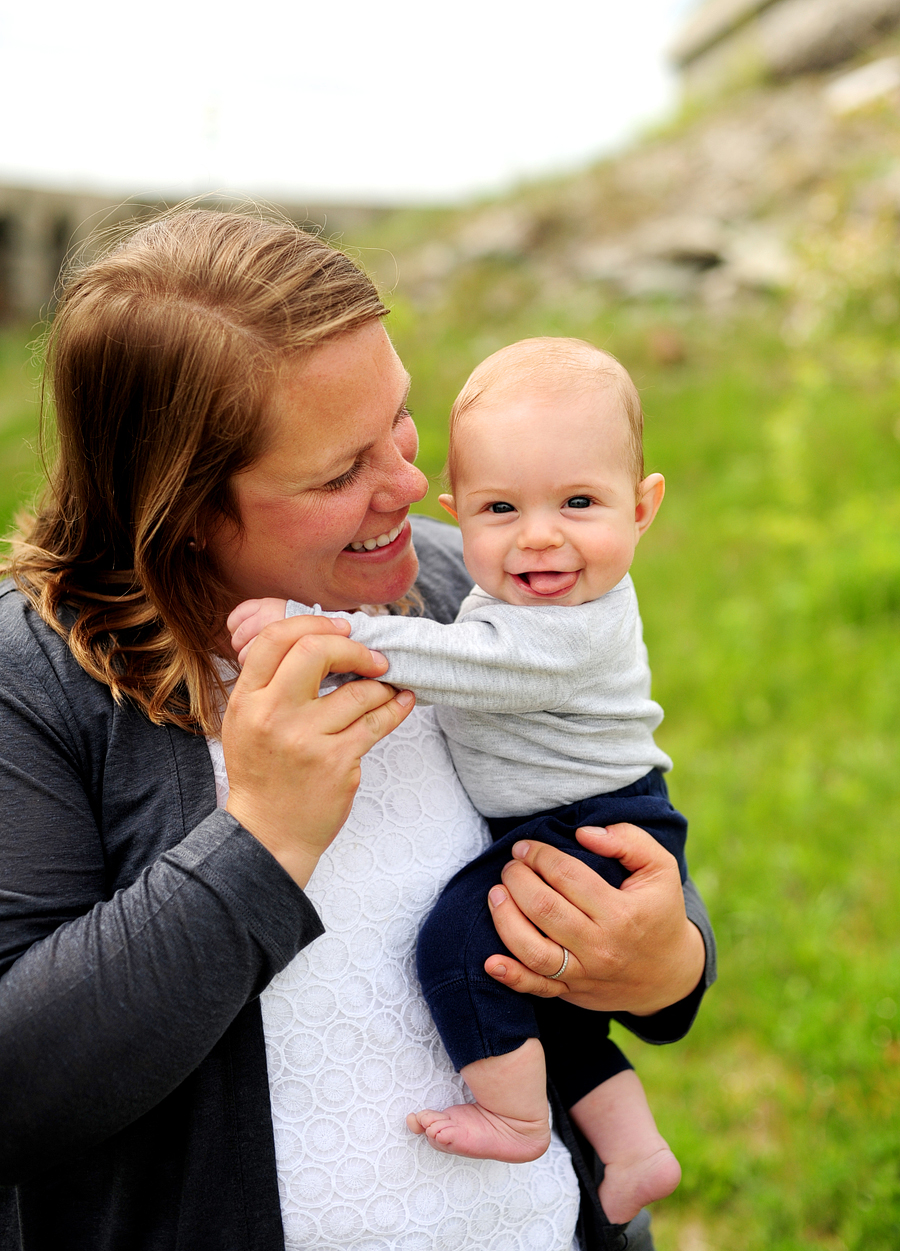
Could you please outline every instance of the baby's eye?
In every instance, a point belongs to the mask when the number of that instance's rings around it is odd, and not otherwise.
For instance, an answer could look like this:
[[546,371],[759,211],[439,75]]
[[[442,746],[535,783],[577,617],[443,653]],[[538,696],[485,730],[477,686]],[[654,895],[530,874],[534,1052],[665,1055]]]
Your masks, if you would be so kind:
[[590,507],[592,501],[589,497],[581,495],[579,496],[570,497],[566,502],[566,507],[577,509],[582,509]]
[[496,514],[505,514],[515,511],[515,507],[507,502],[499,501],[489,505],[489,511]]

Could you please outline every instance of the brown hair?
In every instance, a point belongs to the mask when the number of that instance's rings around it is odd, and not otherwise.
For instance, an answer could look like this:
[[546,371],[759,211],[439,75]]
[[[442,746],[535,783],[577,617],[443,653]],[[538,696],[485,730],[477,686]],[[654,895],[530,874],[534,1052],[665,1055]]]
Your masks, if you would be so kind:
[[476,366],[454,402],[449,418],[450,448],[447,470],[451,483],[454,475],[454,435],[461,417],[488,397],[499,398],[527,386],[543,392],[576,389],[583,391],[612,386],[618,394],[628,426],[628,442],[626,453],[637,487],[644,477],[643,442],[643,414],[639,394],[629,374],[615,357],[581,339],[545,336],[521,340],[497,351]]
[[59,447],[46,493],[35,514],[13,539],[9,571],[45,621],[64,638],[81,667],[110,688],[115,699],[132,698],[153,721],[211,733],[219,727],[222,687],[213,655],[228,606],[224,586],[203,539],[225,519],[240,525],[228,482],[261,452],[266,399],[275,371],[286,354],[301,352],[386,314],[371,281],[342,253],[284,220],[192,208],[172,212],[136,230],[101,257],[75,271],[65,283],[48,342],[47,376],[55,401]]

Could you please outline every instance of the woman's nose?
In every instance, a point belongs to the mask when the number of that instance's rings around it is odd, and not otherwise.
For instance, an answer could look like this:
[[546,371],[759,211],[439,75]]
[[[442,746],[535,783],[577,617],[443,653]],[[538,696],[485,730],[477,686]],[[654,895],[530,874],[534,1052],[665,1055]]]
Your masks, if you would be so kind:
[[379,486],[373,494],[370,506],[376,511],[391,512],[423,499],[428,490],[428,481],[425,475],[413,464],[399,454],[386,472]]

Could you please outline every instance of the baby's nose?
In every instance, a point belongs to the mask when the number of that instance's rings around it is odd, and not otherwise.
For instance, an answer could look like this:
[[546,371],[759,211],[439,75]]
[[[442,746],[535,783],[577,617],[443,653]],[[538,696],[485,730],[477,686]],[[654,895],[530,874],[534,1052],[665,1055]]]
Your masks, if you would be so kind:
[[518,543],[520,549],[536,549],[557,548],[563,545],[564,539],[561,529],[555,519],[548,518],[534,517],[525,520],[519,530]]

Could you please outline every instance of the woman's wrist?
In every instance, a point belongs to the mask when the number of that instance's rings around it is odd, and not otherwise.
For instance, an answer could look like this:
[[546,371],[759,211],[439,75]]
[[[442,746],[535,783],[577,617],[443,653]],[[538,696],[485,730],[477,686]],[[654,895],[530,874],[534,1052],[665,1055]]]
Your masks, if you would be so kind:
[[228,800],[227,810],[273,857],[301,889],[305,889],[321,855],[321,849],[314,849],[301,842],[294,833],[291,838],[280,838],[276,830],[268,828],[266,824],[245,811],[239,801]]
[[706,948],[700,929],[686,916],[679,942],[670,948],[670,958],[662,965],[657,965],[653,986],[649,986],[639,1005],[627,1009],[630,1015],[641,1017],[651,1016],[687,998],[698,986],[704,975],[706,963]]

